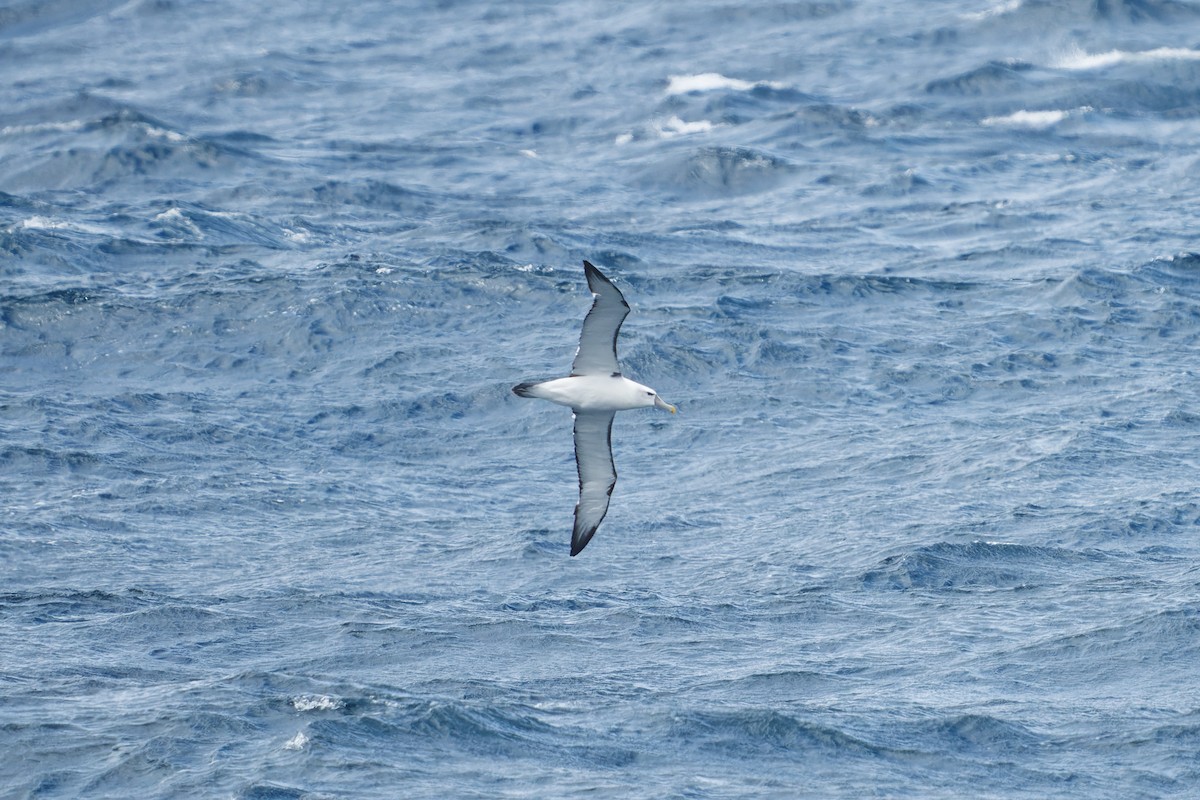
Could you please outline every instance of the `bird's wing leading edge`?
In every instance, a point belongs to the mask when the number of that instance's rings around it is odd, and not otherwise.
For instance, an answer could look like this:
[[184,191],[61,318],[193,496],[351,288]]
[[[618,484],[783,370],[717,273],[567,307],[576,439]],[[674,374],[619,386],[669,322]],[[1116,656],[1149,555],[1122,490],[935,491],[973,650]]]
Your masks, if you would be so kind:
[[571,375],[612,375],[620,372],[616,352],[616,342],[620,327],[629,312],[629,307],[622,294],[597,268],[585,259],[583,263],[589,287],[595,296],[594,302],[584,321],[579,345],[572,367]]
[[616,412],[576,412],[574,416],[574,435],[576,459],[579,477],[580,493],[575,513],[570,556],[576,556],[588,544],[607,512],[611,493],[615,485],[617,477],[611,451],[611,427]]

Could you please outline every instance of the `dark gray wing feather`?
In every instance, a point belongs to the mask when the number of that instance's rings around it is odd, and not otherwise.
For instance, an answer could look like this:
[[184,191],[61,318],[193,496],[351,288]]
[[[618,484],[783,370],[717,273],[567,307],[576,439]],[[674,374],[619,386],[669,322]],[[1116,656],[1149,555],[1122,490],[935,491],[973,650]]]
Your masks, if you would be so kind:
[[585,259],[583,263],[589,287],[595,296],[594,304],[584,320],[579,346],[572,367],[571,375],[612,375],[620,372],[616,352],[616,342],[621,324],[629,312],[629,307],[622,294],[597,268]]
[[616,412],[576,412],[574,416],[574,439],[580,489],[579,501],[575,509],[574,524],[570,555],[575,556],[588,544],[607,512],[611,493],[615,485],[617,477],[611,451],[611,427]]

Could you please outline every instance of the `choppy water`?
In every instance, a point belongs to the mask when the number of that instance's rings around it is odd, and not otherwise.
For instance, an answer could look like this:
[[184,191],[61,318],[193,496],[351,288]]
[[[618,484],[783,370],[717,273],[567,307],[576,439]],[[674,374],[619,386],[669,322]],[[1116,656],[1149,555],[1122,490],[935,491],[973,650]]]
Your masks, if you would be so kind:
[[[3,797],[913,797],[1195,797],[1200,791],[1200,503],[1196,494],[1200,352],[1200,4],[1164,1],[553,3],[55,2],[5,2],[0,9],[0,743]],[[588,304],[581,259],[604,268],[634,305],[621,340],[625,370],[680,406],[680,416],[627,411],[613,430],[619,481],[606,523],[581,557],[567,557],[576,487],[567,410],[511,396],[512,383],[564,373]]]

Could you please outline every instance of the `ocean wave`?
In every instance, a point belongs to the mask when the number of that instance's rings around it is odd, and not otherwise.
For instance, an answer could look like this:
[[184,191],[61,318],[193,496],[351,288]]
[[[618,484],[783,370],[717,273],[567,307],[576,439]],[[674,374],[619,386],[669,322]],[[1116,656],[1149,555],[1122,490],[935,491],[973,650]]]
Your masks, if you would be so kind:
[[1186,48],[1162,47],[1143,51],[1130,51],[1114,50],[1102,53],[1090,53],[1078,49],[1062,55],[1050,64],[1055,68],[1073,71],[1096,70],[1123,64],[1139,64],[1178,61],[1200,61],[1200,51]]
[[172,180],[211,174],[212,170],[230,167],[245,155],[225,146],[194,137],[126,106],[89,122],[70,132],[70,138],[49,152],[37,154],[22,163],[10,165],[8,174],[0,174],[0,181],[12,189],[41,191],[121,184],[140,178]]
[[768,81],[759,81],[755,82],[725,77],[718,73],[705,73],[692,75],[673,75],[668,77],[667,95],[673,95],[722,90],[748,91],[758,88],[783,89],[784,85],[780,83]]
[[846,757],[876,757],[886,754],[888,750],[839,728],[806,720],[800,715],[767,708],[697,710],[677,714],[671,718],[670,732],[673,739],[697,745],[708,751],[746,754],[778,752],[807,753],[824,751]]
[[1033,130],[1044,130],[1054,127],[1070,117],[1085,114],[1094,110],[1090,107],[1083,107],[1072,111],[1062,110],[1045,110],[1039,111],[1019,110],[1006,115],[1000,116],[985,117],[980,123],[985,126],[990,126],[1022,128]]
[[910,552],[887,557],[878,568],[869,571],[861,577],[866,588],[919,589],[942,591],[975,591],[1020,590],[1077,578],[1072,571],[1081,568],[1093,568],[1105,560],[1098,552],[1080,552],[1056,548],[977,541],[969,544],[941,543],[919,547]]
[[10,611],[20,609],[32,614],[31,620],[41,622],[78,620],[97,614],[109,615],[131,612],[158,601],[160,595],[141,589],[133,589],[117,592],[95,589],[90,590],[61,588],[27,590],[0,594],[0,604]]
[[1189,666],[1200,654],[1197,635],[1200,630],[1200,611],[1192,604],[1183,604],[1173,608],[1127,613],[1118,608],[1113,608],[1110,618],[1104,621],[1077,625],[1069,632],[1045,635],[1005,656],[1004,674],[1013,677],[1036,675],[1052,668],[1056,674],[1073,681],[1083,679],[1093,686],[1120,685],[1133,673],[1146,675],[1145,683],[1137,688],[1137,694],[1156,695],[1161,689],[1189,670]]
[[952,77],[932,80],[925,85],[925,91],[932,94],[942,94],[972,96],[993,96],[1002,94],[1019,92],[1027,86],[1032,65],[1022,61],[994,61]]
[[749,148],[715,146],[698,149],[668,164],[659,164],[643,171],[642,183],[651,183],[663,190],[683,192],[687,196],[713,197],[738,195],[768,191],[782,184],[793,171],[792,165],[783,158]]

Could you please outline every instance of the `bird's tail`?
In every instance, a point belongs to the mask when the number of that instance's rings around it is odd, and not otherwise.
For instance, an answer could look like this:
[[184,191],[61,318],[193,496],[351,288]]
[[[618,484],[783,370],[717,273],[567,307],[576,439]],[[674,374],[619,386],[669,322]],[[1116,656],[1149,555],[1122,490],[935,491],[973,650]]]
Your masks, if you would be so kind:
[[533,390],[539,384],[535,382],[527,382],[525,383],[521,383],[512,387],[513,393],[521,397],[537,397]]

